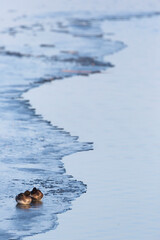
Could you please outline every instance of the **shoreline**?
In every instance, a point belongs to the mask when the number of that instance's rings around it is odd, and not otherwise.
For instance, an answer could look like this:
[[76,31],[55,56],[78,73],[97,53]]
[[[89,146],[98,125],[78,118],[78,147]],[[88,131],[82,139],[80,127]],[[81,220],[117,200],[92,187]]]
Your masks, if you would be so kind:
[[[99,239],[103,240],[107,237],[111,239],[136,239],[140,237],[145,239],[156,238],[159,232],[159,228],[158,224],[160,220],[157,210],[159,205],[160,196],[157,192],[160,180],[159,167],[159,161],[157,157],[160,154],[158,145],[160,132],[159,123],[160,117],[157,113],[160,100],[159,93],[158,72],[158,60],[160,56],[160,52],[156,49],[160,35],[158,32],[152,32],[152,26],[159,21],[155,19],[150,20],[146,19],[140,21],[137,29],[137,20],[121,23],[104,23],[103,27],[114,31],[115,37],[124,41],[130,47],[112,56],[106,56],[117,66],[113,69],[109,69],[106,74],[92,75],[86,78],[76,77],[62,81],[46,84],[25,94],[25,98],[28,98],[38,114],[42,114],[44,119],[51,121],[53,125],[58,125],[68,131],[73,135],[79,135],[82,140],[94,142],[94,151],[77,153],[63,159],[67,173],[74,176],[87,184],[88,188],[87,193],[74,201],[72,211],[66,212],[63,216],[59,215],[59,225],[57,229],[44,234],[34,236],[34,239],[62,239],[66,236],[71,239],[77,240],[88,239]],[[47,109],[53,102],[52,109]],[[152,58],[144,58],[146,54]],[[81,93],[82,85],[85,91]],[[154,63],[149,60],[155,58]],[[147,66],[151,71],[146,71]],[[87,95],[89,89],[90,96]],[[73,102],[76,103],[74,107]]]

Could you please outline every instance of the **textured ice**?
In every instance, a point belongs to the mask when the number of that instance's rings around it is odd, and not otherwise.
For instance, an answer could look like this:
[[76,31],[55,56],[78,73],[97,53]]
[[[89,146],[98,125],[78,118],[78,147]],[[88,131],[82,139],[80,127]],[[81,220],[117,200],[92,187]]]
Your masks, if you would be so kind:
[[[1,114],[0,123],[0,130],[1,134],[0,141],[0,162],[1,166],[0,171],[1,192],[0,197],[1,214],[0,225],[0,239],[20,239],[28,235],[33,235],[41,232],[45,232],[56,227],[58,223],[57,218],[57,214],[65,212],[71,208],[71,201],[78,197],[86,191],[86,185],[80,181],[75,180],[72,176],[67,175],[62,160],[64,156],[75,153],[78,151],[87,151],[93,148],[92,143],[83,143],[78,141],[78,137],[71,135],[58,127],[50,125],[50,122],[44,121],[41,116],[36,115],[30,104],[21,97],[24,92],[43,83],[57,79],[63,79],[68,76],[89,74],[101,71],[109,67],[113,67],[112,63],[108,62],[104,62],[104,56],[111,54],[124,48],[125,46],[122,42],[107,40],[103,37],[103,33],[101,29],[101,19],[97,18],[92,21],[84,16],[76,18],[70,14],[57,13],[33,17],[21,17],[13,20],[13,26],[1,30],[0,63],[1,72],[0,77],[0,110]],[[44,202],[41,204],[35,204],[29,207],[24,207],[16,206],[15,195],[27,189],[31,190],[33,186],[40,188],[44,194]]]

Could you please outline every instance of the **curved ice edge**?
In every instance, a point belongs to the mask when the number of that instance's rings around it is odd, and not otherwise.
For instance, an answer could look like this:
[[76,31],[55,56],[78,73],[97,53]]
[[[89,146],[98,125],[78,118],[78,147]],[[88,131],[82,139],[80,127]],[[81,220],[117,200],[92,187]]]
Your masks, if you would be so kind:
[[[69,135],[70,137],[70,133],[68,133],[64,131],[63,132],[61,128],[57,128],[53,126],[52,126],[51,122],[47,121],[48,120],[45,121],[41,115],[36,115],[35,113],[35,109],[32,109],[31,105],[26,102],[24,102],[24,106],[28,109],[27,114],[37,118],[40,121],[46,123],[46,125],[50,127],[55,130],[61,131],[64,135]],[[73,196],[69,196],[69,198],[65,193],[65,197],[68,197],[69,201],[73,201],[83,193],[86,192],[87,186],[83,183],[79,181],[77,181],[75,185],[76,185],[78,189],[75,188],[75,191],[74,189],[69,191],[69,193],[73,193]],[[79,151],[84,151],[91,150],[90,148],[89,150],[87,143],[78,143],[81,144],[81,150],[79,147],[80,145],[75,148],[74,151],[67,153],[63,154],[63,157],[70,154],[75,153]],[[37,232],[35,231],[37,231],[33,226],[32,232],[30,232],[29,236],[33,236],[35,234],[49,231],[52,227],[53,230],[53,226],[49,226],[47,225],[48,226],[46,229],[43,229],[42,227],[41,231]],[[66,185],[65,187],[65,181],[64,184],[62,182],[62,186],[57,191],[57,196],[59,193],[67,192],[68,188],[65,192]],[[60,213],[62,213],[70,209],[70,204],[66,205],[68,206],[64,205],[64,210],[62,211],[55,212],[55,214]],[[39,182],[39,180],[36,184],[36,181],[33,181],[28,183],[26,179],[26,184],[32,184],[30,185],[37,184],[38,186]],[[49,193],[48,196],[50,202],[51,195],[49,192],[49,188],[45,191]],[[22,231],[22,235],[21,236],[25,237],[24,229],[22,228],[19,230]],[[46,180],[44,179],[39,179],[42,180],[42,185],[44,182],[44,184],[48,182],[43,180]],[[53,223],[55,227],[58,225],[57,221]],[[16,223],[16,219],[14,219],[14,224],[18,223],[18,218]],[[32,89],[33,87],[35,83],[34,83],[30,85]],[[76,139],[77,141],[78,137],[73,137],[75,141]],[[40,209],[40,214],[44,214],[43,213]],[[52,223],[55,218],[51,220],[53,221],[48,223]],[[88,143],[90,145],[94,143]],[[44,188],[47,188],[47,186],[44,186]],[[42,83],[42,82],[38,84],[41,85]],[[66,76],[65,77],[64,75],[63,80]],[[36,87],[38,86],[36,83]],[[71,77],[71,76],[67,76],[69,77]],[[49,217],[48,214],[47,217]],[[61,160],[63,159],[58,159]],[[43,223],[44,219],[42,222]],[[20,239],[23,237],[19,238]]]

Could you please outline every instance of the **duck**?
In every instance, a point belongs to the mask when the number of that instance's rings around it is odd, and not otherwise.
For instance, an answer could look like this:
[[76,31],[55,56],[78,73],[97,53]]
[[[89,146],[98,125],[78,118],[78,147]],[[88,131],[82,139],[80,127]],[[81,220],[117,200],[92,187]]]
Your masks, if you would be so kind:
[[40,190],[35,187],[34,187],[30,193],[30,197],[34,200],[32,201],[39,201],[43,198],[43,194]]
[[18,194],[15,199],[16,200],[18,204],[27,205],[29,205],[32,201],[32,199],[30,195],[30,193],[28,190],[23,193]]

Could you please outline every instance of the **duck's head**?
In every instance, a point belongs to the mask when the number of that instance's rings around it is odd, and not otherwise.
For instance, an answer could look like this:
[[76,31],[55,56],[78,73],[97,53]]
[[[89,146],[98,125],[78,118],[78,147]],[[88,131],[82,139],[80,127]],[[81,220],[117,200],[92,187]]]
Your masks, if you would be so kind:
[[38,191],[39,191],[35,186],[30,193],[33,194],[34,194]]
[[28,190],[27,189],[24,193],[25,196],[30,196],[31,192]]

